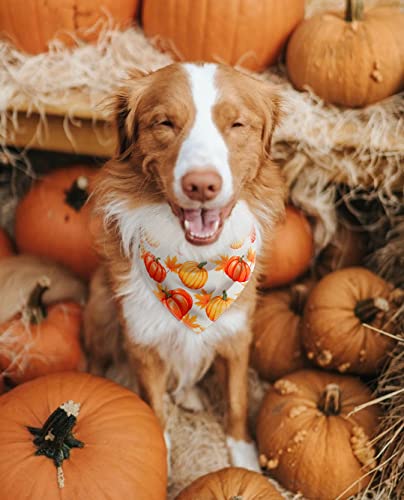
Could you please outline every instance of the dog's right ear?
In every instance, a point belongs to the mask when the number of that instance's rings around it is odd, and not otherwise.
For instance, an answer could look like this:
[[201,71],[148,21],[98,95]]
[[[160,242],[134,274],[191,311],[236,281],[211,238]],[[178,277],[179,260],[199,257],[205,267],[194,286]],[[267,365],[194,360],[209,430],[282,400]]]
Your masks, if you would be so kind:
[[114,102],[114,107],[115,119],[118,135],[118,141],[117,156],[121,159],[125,159],[130,155],[131,149],[136,140],[137,132],[137,127],[136,112],[141,96],[146,85],[145,78],[148,74],[136,69],[131,71],[125,86],[118,89]]

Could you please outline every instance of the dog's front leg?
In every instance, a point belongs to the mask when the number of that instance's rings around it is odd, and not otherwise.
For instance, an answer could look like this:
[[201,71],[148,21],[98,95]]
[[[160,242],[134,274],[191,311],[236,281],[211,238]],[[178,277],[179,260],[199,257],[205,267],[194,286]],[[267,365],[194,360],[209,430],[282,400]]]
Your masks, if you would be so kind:
[[248,382],[249,342],[241,343],[236,340],[237,346],[227,343],[219,351],[220,356],[224,359],[226,367],[225,374],[225,379],[228,411],[227,428],[227,443],[231,459],[232,465],[246,468],[251,470],[260,471],[255,444],[252,440],[247,429]]

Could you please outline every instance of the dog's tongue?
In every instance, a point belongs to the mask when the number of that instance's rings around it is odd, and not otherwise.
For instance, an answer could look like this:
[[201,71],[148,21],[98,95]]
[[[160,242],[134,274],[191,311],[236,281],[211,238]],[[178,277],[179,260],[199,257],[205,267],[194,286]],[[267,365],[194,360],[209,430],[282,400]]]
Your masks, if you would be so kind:
[[204,237],[209,235],[217,230],[220,224],[220,209],[198,209],[194,210],[188,209],[184,209],[184,219],[187,223],[186,226],[188,231],[199,237]]

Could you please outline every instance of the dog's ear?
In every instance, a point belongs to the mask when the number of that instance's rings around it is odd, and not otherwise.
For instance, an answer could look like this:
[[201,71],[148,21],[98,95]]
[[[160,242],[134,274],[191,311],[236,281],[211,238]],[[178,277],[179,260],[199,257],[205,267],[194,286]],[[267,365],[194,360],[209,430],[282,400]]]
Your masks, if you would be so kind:
[[137,131],[136,116],[137,107],[139,103],[142,93],[146,85],[144,81],[147,74],[140,70],[132,70],[129,75],[126,85],[120,88],[117,93],[114,100],[114,109],[115,119],[118,135],[118,141],[117,156],[121,159],[125,159],[130,155],[131,147],[136,140]]
[[260,94],[263,101],[263,109],[265,117],[265,121],[262,136],[263,149],[266,157],[270,157],[271,151],[272,136],[275,128],[279,123],[282,117],[282,100],[275,87],[265,83]]

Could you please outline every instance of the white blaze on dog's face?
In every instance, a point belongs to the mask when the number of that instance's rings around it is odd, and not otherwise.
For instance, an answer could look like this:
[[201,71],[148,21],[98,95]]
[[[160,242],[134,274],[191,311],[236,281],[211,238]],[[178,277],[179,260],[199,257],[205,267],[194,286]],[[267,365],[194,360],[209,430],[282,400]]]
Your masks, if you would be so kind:
[[269,85],[229,67],[215,64],[173,64],[148,75],[132,80],[118,101],[118,126],[120,133],[120,152],[124,156],[134,155],[133,164],[141,164],[144,172],[152,178],[156,185],[156,192],[164,197],[181,224],[187,240],[194,245],[206,245],[215,242],[220,236],[225,220],[229,216],[236,201],[240,200],[268,156],[271,136],[278,115],[278,98]]

